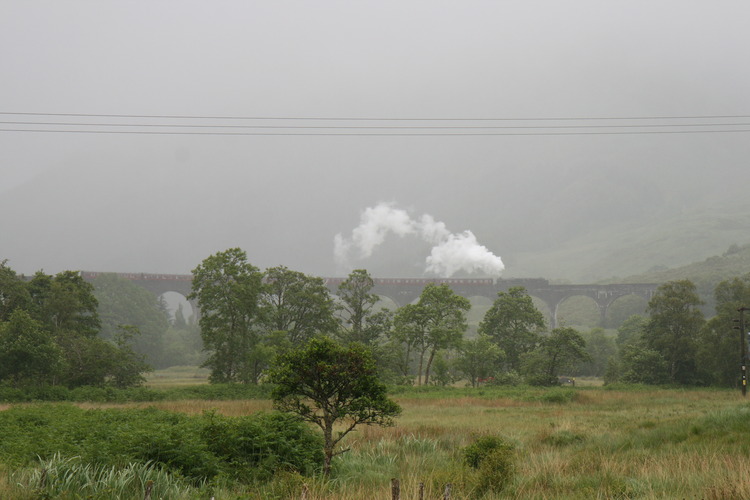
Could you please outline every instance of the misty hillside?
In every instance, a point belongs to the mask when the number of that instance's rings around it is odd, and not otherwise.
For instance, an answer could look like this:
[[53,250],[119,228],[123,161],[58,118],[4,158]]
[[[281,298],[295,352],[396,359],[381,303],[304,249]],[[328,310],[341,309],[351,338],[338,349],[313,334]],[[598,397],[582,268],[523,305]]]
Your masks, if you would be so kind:
[[[64,269],[169,273],[187,273],[209,254],[234,246],[245,248],[251,262],[262,268],[281,264],[315,275],[343,274],[334,264],[333,239],[336,234],[350,235],[363,209],[379,200],[396,200],[417,215],[429,212],[455,232],[472,229],[481,244],[501,256],[506,266],[504,277],[538,277],[582,283],[627,276],[662,267],[672,268],[722,253],[733,243],[744,244],[750,241],[750,205],[736,194],[744,191],[742,184],[723,181],[745,172],[738,161],[727,161],[710,171],[699,168],[701,158],[685,159],[683,164],[661,163],[657,155],[635,168],[623,169],[593,160],[579,160],[575,167],[517,165],[488,169],[513,152],[506,150],[458,168],[461,149],[435,147],[429,167],[406,169],[396,153],[386,155],[387,161],[355,172],[349,168],[357,154],[342,150],[328,151],[313,144],[291,151],[265,144],[255,149],[241,148],[228,158],[214,156],[212,149],[190,146],[185,154],[175,155],[173,147],[156,144],[148,148],[115,148],[114,152],[95,151],[66,158],[63,164],[0,196],[0,257],[20,272],[30,273],[42,267],[51,273]],[[422,276],[428,247],[412,240],[393,236],[368,259],[353,263],[381,276]],[[566,147],[570,158],[578,155],[573,144]],[[316,166],[299,169],[314,157]]]
[[720,255],[711,256],[701,261],[674,268],[657,268],[647,272],[625,278],[620,282],[627,283],[663,283],[669,281],[682,280],[687,279],[693,281],[701,290],[712,290],[719,282],[746,275],[750,272],[750,244],[740,245],[733,244],[724,252]]
[[[629,275],[638,275],[637,282],[660,282],[666,277],[681,274],[675,269],[664,275],[648,271],[670,268],[687,269],[682,267],[710,256],[721,254],[732,244],[742,245],[750,242],[750,204],[727,204],[707,207],[695,207],[678,215],[667,215],[662,218],[657,218],[646,215],[634,220],[604,225],[587,234],[574,236],[563,241],[561,245],[542,251],[532,251],[519,255],[519,265],[526,271],[533,269],[538,270],[540,276],[557,276],[577,282],[610,281],[634,281]],[[554,268],[564,262],[565,269],[561,271]]]

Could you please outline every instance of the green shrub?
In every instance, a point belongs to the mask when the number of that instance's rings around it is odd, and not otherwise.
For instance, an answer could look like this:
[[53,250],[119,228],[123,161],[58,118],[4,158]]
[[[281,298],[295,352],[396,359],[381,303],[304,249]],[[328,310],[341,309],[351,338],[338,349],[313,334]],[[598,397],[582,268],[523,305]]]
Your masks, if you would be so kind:
[[487,455],[480,465],[478,471],[477,489],[481,492],[492,491],[499,491],[506,487],[511,481],[515,473],[515,457],[512,450],[508,450],[496,449]]
[[64,386],[44,386],[28,387],[21,389],[0,384],[0,402],[10,403],[52,401],[60,402],[65,401],[81,402],[120,403],[135,401],[151,401],[192,399],[213,400],[268,399],[273,388],[270,384],[253,385],[249,384],[205,384],[199,385],[159,390],[142,387],[119,388],[111,386],[81,386],[71,389]]
[[192,416],[155,409],[101,410],[83,410],[74,406],[48,404],[13,408],[0,413],[0,461],[16,466],[26,466],[40,459],[47,460],[58,454],[63,457],[79,456],[84,464],[121,467],[130,463],[151,464],[190,479],[194,483],[220,476],[229,476],[242,481],[266,480],[282,469],[310,475],[322,461],[322,445],[317,434],[293,417],[277,413],[257,414],[245,417],[231,418],[211,414]]
[[267,480],[276,472],[282,470],[308,475],[317,470],[323,461],[323,443],[319,435],[311,432],[309,428],[297,418],[291,415],[279,413],[259,413],[251,417],[239,418],[230,418],[210,412],[203,415],[201,431],[204,440],[209,443],[209,450],[224,461],[233,464],[235,473],[250,474],[256,479]]
[[515,446],[503,437],[497,436],[482,436],[463,450],[464,461],[467,465],[476,471],[477,490],[481,493],[488,491],[501,491],[512,479],[515,472]]
[[488,385],[503,386],[517,386],[523,384],[523,377],[514,371],[507,372],[495,375],[494,379]]
[[483,461],[492,453],[498,450],[511,452],[515,450],[515,446],[505,438],[498,436],[489,435],[480,437],[472,444],[464,448],[463,453],[465,463],[473,469],[478,469]]
[[528,384],[533,386],[548,387],[558,386],[559,382],[557,376],[552,376],[544,374],[535,374],[525,377]]

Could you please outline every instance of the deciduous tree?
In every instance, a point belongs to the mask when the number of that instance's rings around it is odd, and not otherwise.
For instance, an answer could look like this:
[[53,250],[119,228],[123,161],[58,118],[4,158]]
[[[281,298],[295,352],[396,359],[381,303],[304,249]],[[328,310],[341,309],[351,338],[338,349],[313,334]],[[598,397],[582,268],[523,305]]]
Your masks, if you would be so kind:
[[644,339],[646,346],[660,354],[667,364],[669,381],[673,383],[686,384],[696,383],[696,363],[697,341],[704,322],[703,314],[699,308],[702,303],[696,291],[695,285],[689,280],[667,282],[660,286],[648,304],[649,319],[644,331]]
[[405,306],[397,310],[394,325],[400,337],[404,339],[407,346],[414,346],[418,356],[418,383],[422,384],[422,375],[424,372],[424,384],[428,384],[431,365],[437,350],[444,349],[459,348],[467,327],[466,313],[471,307],[469,300],[456,294],[445,284],[430,283],[423,289],[417,304]]
[[523,287],[512,287],[506,292],[499,292],[497,298],[479,325],[479,332],[492,338],[505,354],[506,369],[519,371],[521,356],[535,348],[541,340],[540,333],[545,329],[545,320],[541,312],[535,307],[531,298]]
[[10,315],[7,322],[0,323],[0,380],[6,379],[11,380],[14,386],[26,384],[36,385],[45,383],[49,384],[53,382],[53,377],[61,368],[63,359],[62,353],[49,332],[44,330],[41,324],[33,319],[27,312],[21,309],[16,309]]
[[476,338],[464,341],[460,349],[460,354],[457,360],[457,368],[468,377],[472,387],[476,387],[479,380],[488,378],[493,376],[498,372],[500,363],[504,355],[502,351],[487,335],[479,334]]
[[[168,314],[159,298],[153,293],[115,274],[101,274],[92,281],[94,288],[93,292],[98,302],[98,312],[101,322],[101,337],[117,343],[118,335],[128,330],[127,341],[135,353],[143,355],[149,363],[159,368],[170,366],[166,363],[164,352],[165,348],[164,340],[169,324]],[[135,327],[123,329],[125,325]]]
[[[358,425],[392,425],[394,417],[400,414],[400,406],[388,398],[385,385],[378,380],[374,361],[369,351],[361,344],[340,345],[326,337],[316,337],[300,348],[292,350],[278,357],[269,379],[276,385],[273,394],[274,404],[277,409],[299,415],[302,419],[320,427],[324,436],[324,474],[329,474],[333,457],[347,450],[335,450],[341,440]],[[334,435],[334,427],[339,423],[344,429]]]
[[737,383],[740,374],[741,346],[741,337],[747,343],[746,335],[750,321],[746,321],[746,331],[741,333],[731,327],[739,325],[733,322],[739,318],[738,309],[742,307],[750,307],[750,273],[741,277],[723,281],[718,284],[714,291],[716,306],[716,315],[708,321],[700,332],[697,350],[697,364],[708,383],[727,387],[731,387]]
[[25,283],[7,264],[7,259],[0,261],[0,322],[7,321],[12,313],[17,309],[29,310],[30,305],[30,296]]
[[366,270],[358,269],[351,272],[345,281],[338,286],[338,296],[341,302],[340,309],[340,319],[342,327],[342,336],[345,341],[352,342],[360,342],[369,346],[375,346],[380,339],[386,334],[391,324],[391,314],[386,311],[377,311],[375,307],[380,298],[371,292],[374,287],[374,280]]
[[522,361],[522,371],[532,383],[543,385],[552,385],[557,384],[557,378],[563,371],[573,368],[577,363],[590,359],[586,349],[585,339],[574,329],[569,327],[555,328],[549,336],[544,336],[540,342],[539,347],[530,353],[523,356]]
[[334,304],[323,279],[314,277],[280,266],[266,270],[260,300],[262,322],[267,331],[286,332],[292,345],[300,345],[319,333],[335,331],[337,324],[334,314]]
[[189,298],[197,300],[201,311],[201,317],[199,321],[204,347],[210,353],[204,365],[211,369],[211,382],[256,382],[258,373],[254,373],[249,359],[252,350],[257,343],[259,326],[258,307],[262,273],[258,269],[247,262],[246,253],[239,248],[232,248],[208,257],[193,270],[192,292]]

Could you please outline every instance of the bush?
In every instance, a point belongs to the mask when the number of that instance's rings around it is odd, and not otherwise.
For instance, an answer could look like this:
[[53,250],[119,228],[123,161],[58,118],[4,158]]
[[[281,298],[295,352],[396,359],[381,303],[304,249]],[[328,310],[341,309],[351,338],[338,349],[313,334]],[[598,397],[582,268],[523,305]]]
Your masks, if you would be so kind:
[[478,469],[483,461],[493,452],[500,450],[514,452],[515,446],[503,437],[490,435],[480,437],[472,444],[463,449],[464,462],[473,469]]
[[484,436],[479,438],[472,444],[463,449],[464,460],[467,465],[477,472],[477,488],[480,493],[488,491],[501,491],[512,479],[515,472],[515,446],[504,438],[497,436]]
[[311,432],[307,426],[294,416],[280,413],[259,413],[250,418],[228,418],[209,411],[203,417],[201,432],[204,440],[209,443],[209,450],[224,461],[233,464],[235,473],[250,474],[256,479],[264,480],[269,479],[275,472],[282,470],[307,475],[314,473],[323,461],[323,443],[319,435]]
[[499,491],[506,487],[512,479],[515,473],[515,458],[512,451],[502,450],[498,449],[491,452],[481,463],[478,472],[478,479],[477,488],[480,492],[493,491]]
[[265,480],[282,470],[311,474],[322,461],[320,437],[293,417],[276,413],[260,414],[236,418],[214,415],[192,416],[155,409],[101,410],[84,410],[68,405],[38,405],[12,408],[0,414],[0,461],[21,467],[59,454],[62,458],[77,456],[86,464],[123,467],[129,463],[152,464],[198,483],[222,475],[245,481]]
[[535,374],[527,376],[526,380],[528,384],[534,386],[549,387],[561,385],[560,384],[557,376],[553,376],[542,374]]
[[523,378],[515,371],[510,371],[495,375],[494,379],[488,385],[501,386],[517,386],[523,384]]
[[111,403],[119,403],[135,401],[154,401],[192,399],[215,400],[268,399],[274,386],[267,384],[257,385],[243,384],[207,384],[158,390],[143,387],[118,388],[111,386],[80,386],[70,389],[61,385],[29,387],[21,389],[0,384],[0,402],[14,403],[40,401],[60,401]]

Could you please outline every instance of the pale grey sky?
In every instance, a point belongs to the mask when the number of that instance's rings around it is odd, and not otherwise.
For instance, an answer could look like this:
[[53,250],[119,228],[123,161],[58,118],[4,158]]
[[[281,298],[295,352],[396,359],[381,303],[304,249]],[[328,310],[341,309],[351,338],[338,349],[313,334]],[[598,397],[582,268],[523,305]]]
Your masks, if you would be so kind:
[[[726,196],[740,196],[742,181],[750,181],[747,166],[750,133],[737,132],[750,120],[750,4],[744,1],[375,1],[8,1],[0,2],[0,141],[0,255],[19,271],[76,269],[186,273],[212,252],[240,245],[260,267],[282,264],[311,273],[334,274],[333,237],[356,227],[361,212],[381,201],[394,202],[416,214],[429,213],[455,231],[472,230],[482,244],[505,259],[508,274],[536,272],[532,265],[522,265],[523,253],[565,243],[568,229],[581,232],[602,223],[593,217],[611,202],[591,193],[607,183],[632,186],[631,195],[613,203],[648,213],[691,209],[698,189],[706,206]],[[178,123],[183,125],[384,126],[368,133],[515,133],[524,136],[389,136],[385,137],[86,134],[71,131],[167,132],[178,130],[152,126]],[[605,118],[735,116],[741,117],[648,121],[349,121],[165,119],[57,116],[53,114],[224,117],[325,118]],[[393,242],[371,263],[381,272],[419,274],[423,248]],[[548,136],[541,133],[699,130],[696,124],[709,124],[706,134]],[[362,129],[262,129],[268,133],[362,133]],[[515,126],[510,129],[394,129],[399,126]],[[526,129],[543,125],[597,125],[595,129]],[[602,126],[658,124],[673,128],[611,129]],[[188,129],[182,132],[257,132],[261,129]],[[571,216],[555,221],[555,204]],[[92,126],[43,125],[62,122],[96,124]],[[17,129],[55,130],[59,132],[10,132]],[[105,127],[108,122],[137,127]]]

